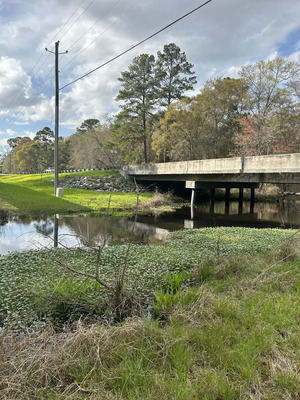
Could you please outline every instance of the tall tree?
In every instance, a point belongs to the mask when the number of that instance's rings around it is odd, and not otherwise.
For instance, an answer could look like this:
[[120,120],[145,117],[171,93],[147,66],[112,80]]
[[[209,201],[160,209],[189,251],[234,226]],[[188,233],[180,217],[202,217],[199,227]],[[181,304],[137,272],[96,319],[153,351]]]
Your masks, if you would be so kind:
[[[300,67],[299,63],[290,61],[280,58],[266,61],[260,61],[256,63],[243,66],[240,72],[240,76],[247,84],[249,88],[246,105],[250,116],[247,120],[243,120],[245,127],[244,131],[245,137],[238,136],[238,149],[244,153],[258,154],[270,154],[280,147],[280,151],[292,149],[297,138],[296,132],[300,129],[296,127],[294,117],[296,110],[294,97],[297,93],[295,83],[299,74]],[[245,146],[248,145],[249,149]]]
[[73,168],[94,168],[111,167],[119,165],[120,160],[118,150],[111,145],[112,138],[110,132],[110,128],[109,124],[102,124],[98,123],[97,128],[93,128],[87,131],[84,135],[76,133],[71,136],[68,141],[71,149],[71,156],[70,163]]
[[[32,141],[31,142],[25,143],[23,147],[16,153],[15,164],[19,167],[17,167],[20,172],[27,172],[36,173],[41,171],[40,163],[41,157],[41,148],[36,142]],[[42,168],[44,169],[44,165]]]
[[137,146],[142,145],[143,149],[143,156],[144,162],[148,163],[148,144],[149,138],[152,132],[154,110],[158,88],[157,76],[155,74],[155,60],[154,55],[142,54],[134,58],[127,71],[121,72],[121,76],[118,80],[121,82],[122,88],[116,98],[116,100],[121,102],[121,107],[122,111],[117,115],[114,130],[114,139],[123,150],[128,146],[137,151]]
[[34,142],[38,145],[39,151],[39,159],[37,160],[38,166],[38,171],[42,171],[53,164],[54,160],[54,132],[48,127],[44,127],[42,130],[38,131],[33,139]]
[[208,158],[211,154],[212,147],[207,130],[207,125],[205,111],[202,104],[198,102],[198,97],[193,98],[184,98],[180,101],[174,102],[169,106],[163,118],[161,118],[156,130],[153,135],[152,147],[158,156],[159,161],[166,161],[189,160],[199,158]]
[[234,137],[238,128],[238,119],[244,111],[244,103],[248,88],[245,82],[241,79],[235,79],[218,77],[207,81],[201,90],[201,94],[198,96],[198,100],[204,107],[207,118],[211,127],[211,135],[213,150],[213,157],[216,158],[228,156],[234,144]]
[[34,138],[33,140],[37,142],[39,142],[48,146],[50,146],[53,144],[54,136],[54,132],[48,127],[44,127],[44,128],[36,133]]
[[10,149],[14,149],[18,144],[21,138],[22,137],[14,137],[16,138],[11,138],[7,140],[7,144],[12,148]]
[[167,107],[175,100],[180,100],[186,91],[193,89],[197,81],[194,71],[192,71],[193,65],[187,61],[186,55],[175,43],[171,43],[164,46],[163,52],[158,51],[156,64],[157,72],[160,82],[160,90],[158,96],[161,105]]
[[71,152],[71,143],[69,139],[68,141],[68,138],[59,137],[58,148],[58,168],[59,170],[63,170],[71,168],[70,166]]
[[98,119],[88,119],[84,121],[83,121],[80,126],[81,127],[77,128],[77,133],[79,133],[83,134],[91,130],[92,129],[96,128],[99,126],[100,122]]

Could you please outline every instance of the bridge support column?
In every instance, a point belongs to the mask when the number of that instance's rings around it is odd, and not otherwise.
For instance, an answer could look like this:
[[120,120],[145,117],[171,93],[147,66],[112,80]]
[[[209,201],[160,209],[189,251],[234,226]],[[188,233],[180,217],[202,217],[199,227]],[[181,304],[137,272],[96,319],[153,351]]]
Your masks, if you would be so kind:
[[255,189],[253,186],[251,189],[250,205],[250,213],[253,213],[254,211],[255,195]]
[[230,187],[227,187],[225,193],[225,214],[228,215],[229,213],[230,197]]
[[210,214],[213,214],[214,213],[215,197],[215,188],[213,187],[211,188],[210,189]]
[[239,214],[242,214],[243,208],[243,197],[244,189],[245,188],[241,187],[239,189]]
[[197,191],[196,193],[197,182],[195,181],[186,181],[186,185],[185,185],[187,189],[191,189],[191,207],[194,207],[197,200]]

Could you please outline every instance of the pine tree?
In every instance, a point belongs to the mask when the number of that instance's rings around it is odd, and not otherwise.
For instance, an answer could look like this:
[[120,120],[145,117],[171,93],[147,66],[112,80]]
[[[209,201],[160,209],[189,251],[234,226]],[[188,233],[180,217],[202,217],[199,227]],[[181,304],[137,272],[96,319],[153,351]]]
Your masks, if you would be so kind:
[[[117,101],[122,101],[121,107],[122,111],[118,114],[116,124],[119,128],[116,130],[115,137],[121,148],[125,146],[133,147],[136,154],[136,145],[142,144],[143,150],[143,156],[144,162],[148,163],[148,140],[151,130],[154,110],[158,88],[157,76],[155,74],[155,59],[154,55],[142,54],[133,59],[128,71],[122,72],[119,79],[123,87],[116,98]],[[131,135],[127,134],[131,131]]]
[[187,61],[185,52],[181,52],[181,50],[175,43],[171,43],[164,46],[163,52],[157,52],[157,60],[156,64],[157,74],[160,80],[160,91],[158,96],[161,105],[167,107],[175,100],[180,100],[186,91],[192,90],[197,82],[194,72],[192,71],[193,65]]

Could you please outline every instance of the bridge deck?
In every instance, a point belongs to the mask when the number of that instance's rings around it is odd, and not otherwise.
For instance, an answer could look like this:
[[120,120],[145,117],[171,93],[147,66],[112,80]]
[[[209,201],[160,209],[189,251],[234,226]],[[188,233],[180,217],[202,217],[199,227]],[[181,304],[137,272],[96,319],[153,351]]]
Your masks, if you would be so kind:
[[167,181],[193,181],[207,183],[245,183],[300,183],[300,153],[264,156],[242,157],[217,159],[197,160],[153,164],[129,165],[123,167],[123,173],[138,180]]

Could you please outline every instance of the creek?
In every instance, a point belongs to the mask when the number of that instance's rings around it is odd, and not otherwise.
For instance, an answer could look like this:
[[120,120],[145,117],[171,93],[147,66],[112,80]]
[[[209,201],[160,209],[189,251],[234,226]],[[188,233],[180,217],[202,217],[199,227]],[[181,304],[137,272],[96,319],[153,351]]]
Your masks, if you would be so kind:
[[127,242],[129,238],[135,243],[148,244],[154,244],[166,240],[173,230],[220,226],[239,226],[257,228],[282,228],[287,229],[300,227],[300,200],[285,200],[281,204],[256,202],[252,213],[250,213],[250,202],[244,202],[242,213],[237,202],[232,201],[228,210],[224,211],[224,201],[215,202],[213,213],[208,203],[198,204],[195,208],[184,207],[172,213],[166,213],[156,216],[140,215],[134,224],[134,218],[127,217],[119,219],[114,217],[110,218],[98,216],[85,215],[77,216],[67,216],[57,215],[33,220],[16,217],[0,216],[0,254],[4,255],[10,252],[53,247],[77,247],[96,246],[106,244],[116,244]]

